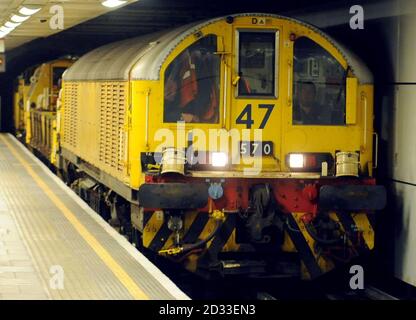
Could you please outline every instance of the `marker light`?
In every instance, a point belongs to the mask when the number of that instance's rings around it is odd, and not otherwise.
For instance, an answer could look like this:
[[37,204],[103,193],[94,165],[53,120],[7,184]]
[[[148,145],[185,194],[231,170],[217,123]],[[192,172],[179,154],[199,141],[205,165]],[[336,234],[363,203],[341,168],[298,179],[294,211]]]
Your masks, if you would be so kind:
[[304,166],[304,155],[302,154],[290,154],[289,157],[289,167],[292,168],[303,168]]
[[5,23],[5,25],[7,28],[14,29],[18,26],[22,24],[20,23],[14,23],[9,21]]
[[226,153],[224,152],[213,152],[211,155],[211,163],[213,167],[223,167],[227,165],[228,161],[228,157]]
[[107,0],[102,2],[102,5],[107,7],[109,8],[113,8],[124,4],[128,1],[124,0]]
[[11,21],[18,23],[21,23],[25,21],[31,17],[29,16],[24,16],[14,15],[11,17]]
[[19,13],[26,16],[30,16],[33,15],[41,10],[41,8],[31,9],[32,8],[22,7],[19,11]]

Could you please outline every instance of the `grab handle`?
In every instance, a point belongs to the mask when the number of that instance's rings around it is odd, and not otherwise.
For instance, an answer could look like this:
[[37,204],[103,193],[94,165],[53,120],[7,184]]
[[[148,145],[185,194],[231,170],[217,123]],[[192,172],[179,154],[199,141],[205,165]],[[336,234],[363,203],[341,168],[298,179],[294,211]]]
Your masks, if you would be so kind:
[[288,73],[287,80],[288,78],[287,89],[287,103],[290,108],[292,101],[291,97],[292,79],[292,64],[290,60],[288,62]]
[[373,169],[376,169],[378,166],[378,147],[379,141],[378,134],[375,132],[373,132],[373,134],[375,137],[375,159],[373,167]]

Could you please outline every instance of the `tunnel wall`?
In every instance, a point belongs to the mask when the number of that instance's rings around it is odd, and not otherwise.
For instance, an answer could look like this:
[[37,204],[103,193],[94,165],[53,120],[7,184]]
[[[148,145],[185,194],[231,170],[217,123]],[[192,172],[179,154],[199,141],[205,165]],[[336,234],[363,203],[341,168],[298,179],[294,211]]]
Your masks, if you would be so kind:
[[389,214],[394,222],[393,234],[394,238],[393,254],[394,264],[394,276],[416,287],[416,165],[416,55],[416,12],[395,18],[393,23],[385,27],[387,39],[389,38],[391,61],[393,61],[394,81],[386,86],[386,93],[382,101],[382,117],[381,138],[387,142],[388,158],[388,171],[387,176],[390,180],[388,184],[391,194],[391,210]]
[[336,39],[347,46],[367,64],[374,75],[375,83],[375,131],[379,134],[378,165],[375,174],[379,184],[386,185],[388,193],[387,209],[376,213],[376,246],[369,272],[371,277],[383,281],[390,276],[399,279],[416,287],[416,141],[416,0],[385,0],[363,4],[365,19],[364,30],[353,30],[349,24],[350,14],[348,5],[342,4],[331,11],[303,12],[295,17],[309,22],[325,30]]
[[[416,286],[416,249],[414,245],[416,241],[416,170],[415,165],[416,159],[416,12],[398,16],[394,13],[407,10],[397,10],[388,6],[364,5],[366,21],[364,30],[350,30],[348,22],[350,17],[349,8],[345,1],[341,1],[340,8],[333,12],[329,12],[321,8],[317,14],[310,14],[304,5],[291,5],[303,14],[293,16],[309,22],[323,29],[347,45],[364,60],[373,72],[375,80],[375,127],[379,135],[379,166],[376,173],[379,182],[388,186],[390,196],[387,210],[378,213],[376,247],[381,253],[374,269],[381,270],[380,265],[384,263],[397,278]],[[77,27],[45,39],[40,39],[8,53],[8,73],[0,75],[0,91],[3,107],[1,128],[5,131],[11,131],[11,101],[12,83],[16,76],[28,66],[69,53],[80,55],[101,44],[116,40],[114,36],[96,35],[80,36]],[[234,11],[229,8],[220,7],[215,13],[207,9],[197,17],[190,15],[189,20],[199,19],[210,15],[215,16]],[[273,9],[269,2],[259,7],[256,3],[256,10],[246,7],[241,7],[241,11],[268,11],[285,14],[284,10]],[[397,6],[416,7],[416,0],[397,0]],[[135,36],[140,33],[140,27],[133,31]],[[161,16],[154,19],[161,22]],[[289,2],[283,2],[289,7]]]

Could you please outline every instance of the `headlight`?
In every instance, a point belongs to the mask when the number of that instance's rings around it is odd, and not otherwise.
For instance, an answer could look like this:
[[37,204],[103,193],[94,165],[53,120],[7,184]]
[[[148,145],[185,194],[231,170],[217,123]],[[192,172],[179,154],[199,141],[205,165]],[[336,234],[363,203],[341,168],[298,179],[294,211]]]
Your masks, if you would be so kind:
[[304,155],[302,154],[290,154],[289,157],[289,167],[292,168],[303,168],[304,166]]
[[223,167],[227,165],[228,161],[228,155],[224,152],[213,152],[211,155],[211,163],[213,167]]

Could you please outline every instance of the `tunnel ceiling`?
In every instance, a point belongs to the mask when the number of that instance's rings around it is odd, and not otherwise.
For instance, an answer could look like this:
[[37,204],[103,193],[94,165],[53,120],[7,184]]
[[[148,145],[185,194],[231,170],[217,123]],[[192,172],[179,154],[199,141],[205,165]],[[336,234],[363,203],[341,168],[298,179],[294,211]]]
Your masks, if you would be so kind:
[[[50,35],[37,33],[38,29],[32,29],[34,35],[40,35],[35,39],[25,43],[24,38],[19,46],[17,42],[6,51],[6,73],[0,73],[0,93],[3,99],[3,115],[7,116],[10,111],[8,107],[12,100],[11,96],[13,81],[21,72],[31,66],[69,54],[80,56],[93,49],[106,43],[181,25],[195,21],[234,13],[253,12],[262,12],[286,15],[303,19],[327,30],[337,25],[342,25],[338,34],[346,34],[347,40],[351,38],[346,30],[348,23],[350,6],[355,4],[372,5],[378,5],[379,0],[293,0],[289,1],[277,0],[168,0],[139,0],[134,2],[130,1],[128,5],[113,11],[103,14],[94,9],[90,11],[85,9],[87,3],[101,6],[101,0],[0,0],[0,19],[4,20],[9,12],[5,15],[5,2],[12,3],[14,10],[18,9],[22,3],[44,4],[46,15],[51,4],[62,3],[65,7],[71,4],[72,9],[65,13],[65,30]],[[79,24],[74,19],[78,16],[79,22],[84,21],[86,16],[93,18]],[[5,117],[2,118],[2,127],[7,129]],[[83,3],[83,8],[79,5],[77,10],[77,3]],[[373,12],[381,11],[376,8]],[[364,32],[362,36],[369,35]]]
[[[128,6],[103,14],[101,0],[62,0],[1,0],[2,6],[4,1],[14,2],[13,8],[19,8],[19,3],[44,3],[44,9],[17,28],[6,39],[6,49],[9,54],[9,61],[13,62],[17,58],[31,51],[29,59],[32,63],[40,53],[34,51],[42,51],[40,59],[65,53],[82,54],[104,43],[177,26],[198,20],[239,12],[262,12],[282,14],[305,14],[322,11],[327,11],[333,8],[346,8],[342,11],[344,16],[348,16],[348,1],[320,0],[294,0],[290,1],[272,0],[249,1],[245,0],[148,0],[130,1]],[[60,2],[64,5],[65,13],[65,30],[50,35],[43,29],[48,29],[49,23],[45,22],[39,27],[40,19],[50,19],[49,6]],[[34,40],[29,42],[27,36],[31,34]],[[0,20],[6,16],[0,12]],[[375,1],[360,1],[364,2],[377,2]],[[351,1],[352,5],[356,1]],[[20,37],[20,33],[25,34]]]
[[[110,12],[102,5],[100,0],[67,0],[63,1],[49,0],[1,0],[0,7],[0,23],[4,23],[12,14],[17,12],[22,5],[36,4],[43,9],[9,34],[6,38],[6,50],[10,51],[32,40],[43,38],[55,40],[65,38],[71,40],[75,38],[80,40],[91,39],[93,43],[111,41],[116,38],[123,38],[150,32],[183,24],[197,20],[226,14],[242,12],[259,12],[282,13],[295,10],[306,12],[313,9],[326,7],[345,2],[346,1],[317,0],[313,1],[303,0],[285,1],[273,0],[253,1],[241,0],[237,1],[233,0],[213,0],[209,1],[197,0],[130,0],[129,5]],[[65,31],[50,30],[49,23],[51,15],[48,10],[52,5],[58,3],[63,6],[65,15]]]
[[[51,0],[0,0],[0,26],[4,26],[7,21],[12,22],[11,17],[17,15],[20,17],[27,17],[19,11],[24,7],[30,9],[39,9],[41,10],[32,15],[28,19],[24,21],[8,34],[5,40],[6,50],[10,50],[32,40],[41,37],[46,37],[61,31],[57,28],[51,28],[49,22],[51,16],[57,12],[53,6],[58,4],[63,8],[65,21],[64,27],[69,28],[114,10],[103,6],[99,0],[65,0],[61,1]],[[131,3],[138,0],[130,0]]]

